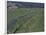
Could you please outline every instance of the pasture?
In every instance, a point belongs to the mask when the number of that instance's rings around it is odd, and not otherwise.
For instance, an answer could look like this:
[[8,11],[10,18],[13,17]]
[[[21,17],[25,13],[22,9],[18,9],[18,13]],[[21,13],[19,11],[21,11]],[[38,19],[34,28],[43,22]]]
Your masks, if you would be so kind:
[[44,8],[17,8],[13,10],[9,10],[7,13],[7,21],[8,19],[7,28],[8,26],[7,31],[10,33],[22,33],[26,32],[24,33],[29,32],[43,32],[44,30]]

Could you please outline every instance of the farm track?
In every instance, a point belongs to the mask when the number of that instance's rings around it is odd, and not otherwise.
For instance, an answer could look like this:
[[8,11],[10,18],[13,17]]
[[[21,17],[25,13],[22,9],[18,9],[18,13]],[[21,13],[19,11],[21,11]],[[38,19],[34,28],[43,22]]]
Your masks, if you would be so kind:
[[[19,19],[19,17],[22,17],[22,21],[24,22],[23,19],[25,20],[27,18],[26,22],[29,20],[30,17],[27,17],[27,16],[25,17],[24,16],[20,16],[14,20],[16,20]],[[15,23],[14,23],[14,25],[13,24],[12,22],[9,24],[9,27],[11,27],[12,28],[12,26],[14,27]],[[24,23],[20,25],[19,26],[18,28],[20,28],[20,26],[23,26]],[[10,26],[11,24],[12,26]],[[21,18],[20,18],[21,19]],[[8,28],[9,29],[9,28]]]
[[[32,17],[34,17],[34,16],[36,17],[39,18],[40,16],[45,16],[42,14],[42,11],[40,12],[40,15],[39,12],[38,13],[36,12],[36,15],[35,12],[33,11],[33,13],[32,12],[27,12],[25,14],[21,15],[19,14],[19,15],[15,16],[12,15],[12,17],[10,17],[10,19],[7,20],[12,23],[8,23],[9,26],[8,26],[8,29],[9,31],[8,31],[9,33],[18,33],[18,32],[21,32],[21,31],[18,30],[21,30],[21,28],[24,28],[24,26],[25,26],[27,25],[30,24],[33,18]],[[37,23],[34,24],[32,22],[33,26],[31,25],[31,27],[33,27],[38,24]],[[13,24],[12,21],[15,23]],[[9,13],[9,15],[12,13]],[[12,27],[14,28],[12,29]],[[29,31],[31,31],[31,29]],[[14,14],[16,14],[14,13]],[[14,21],[14,20],[16,20]],[[13,13],[13,12],[12,12]],[[10,25],[9,24],[10,24]],[[30,26],[29,26],[30,27]],[[26,27],[25,28],[26,28]],[[23,31],[22,32],[23,32]]]
[[[19,26],[14,32],[15,34],[16,32],[17,31],[21,28],[21,27],[26,25],[27,24],[31,21],[30,20],[32,17],[29,18],[28,16],[28,20],[26,20],[26,22],[20,25]],[[27,18],[23,19],[25,20]],[[23,22],[24,22],[25,21],[23,21]],[[24,25],[24,24],[25,24],[25,25]]]
[[[28,15],[24,15],[24,16],[19,16],[19,17],[17,17],[17,18],[15,17],[16,19],[15,20],[19,19],[20,20],[22,18],[22,21],[24,22],[23,19],[26,21],[25,23],[22,23],[19,25],[19,27],[17,27],[17,29],[14,31],[14,33],[19,30],[23,26],[25,26],[26,24],[28,24],[33,16],[40,16],[40,15],[37,15],[35,14],[36,15],[28,14]],[[12,29],[12,26],[14,27],[15,24],[10,24],[10,25],[13,25],[11,26]],[[25,20],[27,18],[27,20]],[[30,15],[28,16],[28,15]],[[19,18],[20,17],[20,18]],[[24,24],[25,24],[25,25]]]

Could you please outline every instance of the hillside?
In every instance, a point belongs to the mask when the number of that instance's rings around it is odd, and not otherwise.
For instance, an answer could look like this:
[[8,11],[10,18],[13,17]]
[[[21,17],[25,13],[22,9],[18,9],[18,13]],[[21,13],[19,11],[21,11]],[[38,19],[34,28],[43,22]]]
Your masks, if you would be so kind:
[[[12,1],[8,2],[7,13],[7,31],[8,35],[10,33],[21,33],[34,32],[44,32],[44,3],[33,3],[21,2],[10,2]],[[31,6],[32,6],[32,7],[31,8]]]

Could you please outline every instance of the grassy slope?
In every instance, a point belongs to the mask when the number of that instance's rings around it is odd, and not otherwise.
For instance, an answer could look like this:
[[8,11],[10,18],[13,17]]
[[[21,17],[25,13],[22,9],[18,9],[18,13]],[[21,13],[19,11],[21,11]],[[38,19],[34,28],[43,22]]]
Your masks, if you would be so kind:
[[[34,14],[34,16],[31,16],[33,17],[29,19],[28,17],[24,18],[24,20],[18,19],[17,18],[18,22],[16,24],[16,28],[15,27],[10,31],[14,32],[16,30],[14,29],[19,29],[15,32],[39,32],[44,31],[44,26],[43,22],[44,24],[43,20],[44,22],[43,16],[43,12],[44,14],[43,8],[17,8],[19,9],[15,9],[13,12],[12,9],[9,13],[8,11],[8,20],[13,17],[15,17],[20,15],[29,14],[27,13]],[[35,14],[36,14],[36,15],[35,16]],[[23,18],[22,17],[22,19],[23,19]],[[27,18],[27,19],[26,20],[26,18]],[[20,27],[19,28],[19,26],[20,26]]]

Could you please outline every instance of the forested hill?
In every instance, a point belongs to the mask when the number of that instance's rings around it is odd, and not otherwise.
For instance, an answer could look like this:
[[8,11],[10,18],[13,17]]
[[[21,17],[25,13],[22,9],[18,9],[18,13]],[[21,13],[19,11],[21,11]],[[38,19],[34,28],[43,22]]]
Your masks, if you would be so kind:
[[7,1],[8,6],[6,7],[15,6],[16,6],[20,8],[44,8],[44,3],[40,3],[28,2],[23,2],[11,1]]

